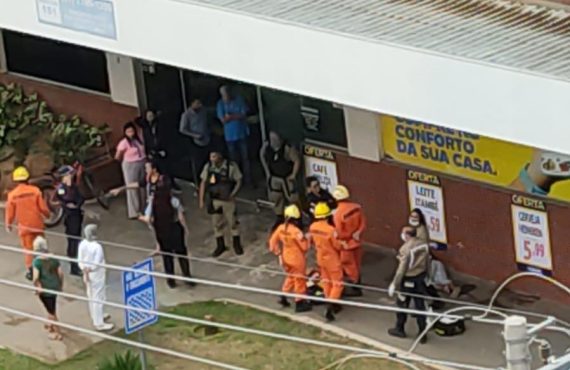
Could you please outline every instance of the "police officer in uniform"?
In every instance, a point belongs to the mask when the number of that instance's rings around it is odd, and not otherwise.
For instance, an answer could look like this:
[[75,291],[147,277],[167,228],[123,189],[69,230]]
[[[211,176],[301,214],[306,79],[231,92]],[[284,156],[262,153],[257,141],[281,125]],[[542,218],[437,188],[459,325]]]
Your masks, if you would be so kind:
[[[424,295],[426,294],[426,288],[425,281],[428,269],[429,255],[429,245],[425,240],[417,238],[416,233],[416,229],[410,226],[406,226],[402,229],[401,238],[404,243],[399,250],[397,256],[399,264],[393,280],[389,287],[389,296],[393,297],[397,287],[400,292],[405,293]],[[405,313],[398,312],[396,327],[388,330],[388,333],[392,336],[406,338],[405,325],[408,315]],[[409,308],[412,297],[398,294],[397,301],[397,306],[401,308]],[[419,333],[423,332],[426,327],[426,315],[416,315]],[[415,309],[424,311],[426,307],[424,299],[420,297],[413,297]],[[424,336],[421,341],[422,344],[428,339]]]
[[268,194],[268,200],[274,203],[274,212],[276,216],[276,220],[272,230],[284,222],[283,212],[286,205],[298,202],[298,193],[295,185],[295,181],[301,165],[300,158],[297,150],[286,142],[275,132],[271,131],[269,134],[269,141],[265,143],[261,149],[260,158],[267,178]]
[[201,180],[199,197],[201,210],[206,207],[207,211],[212,217],[214,232],[216,239],[217,247],[213,253],[213,257],[217,257],[226,251],[224,236],[226,228],[229,228],[233,239],[233,246],[234,250],[237,255],[243,255],[243,249],[241,245],[239,230],[239,223],[236,214],[236,208],[235,197],[241,186],[242,182],[242,175],[236,163],[224,159],[220,152],[210,152],[210,161],[204,167],[200,176]]
[[[74,179],[76,172],[72,166],[66,165],[57,170],[57,175],[62,179],[60,184],[57,189],[57,199],[61,202],[64,212],[64,218],[65,232],[68,241],[67,256],[70,258],[77,258],[82,228],[83,218],[83,214],[82,207],[84,200]],[[81,276],[82,274],[81,270],[76,262],[72,262],[70,266],[70,275]]]

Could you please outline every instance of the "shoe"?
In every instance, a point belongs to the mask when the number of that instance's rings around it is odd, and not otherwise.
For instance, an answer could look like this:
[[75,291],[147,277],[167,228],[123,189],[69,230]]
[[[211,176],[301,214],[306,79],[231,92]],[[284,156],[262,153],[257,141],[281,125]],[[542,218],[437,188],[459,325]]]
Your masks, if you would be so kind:
[[176,288],[177,284],[175,280],[173,279],[167,279],[167,284],[170,289],[172,289]]
[[111,319],[111,315],[107,313],[105,313],[103,318],[105,322],[106,321],[107,321]]
[[427,336],[427,334],[425,335],[420,339],[419,343],[422,344],[426,344],[428,339]]
[[[187,286],[192,288],[196,286],[196,283],[192,281],[185,281],[185,283]],[[186,276],[187,278],[191,278],[191,276]]]
[[343,291],[343,297],[361,297],[363,294],[362,289],[355,287],[349,287]]
[[332,308],[333,313],[337,314],[340,313],[343,309],[343,307],[341,305],[337,304],[332,304],[331,308]]
[[336,320],[335,316],[334,316],[332,308],[328,307],[330,308],[327,308],[324,315],[327,322],[332,322]]
[[72,267],[70,271],[70,275],[78,277],[82,277],[83,275],[83,274],[82,270],[77,267]]
[[218,237],[216,240],[217,246],[215,250],[212,254],[212,256],[216,258],[223,254],[227,249],[225,245],[224,237],[222,236],[223,237]]
[[25,275],[25,278],[30,281],[34,280],[33,279],[33,272],[32,268],[29,268]]
[[405,338],[407,337],[405,331],[397,328],[393,328],[388,330],[388,334],[391,336],[397,337],[400,338]]
[[287,308],[291,306],[290,302],[288,300],[285,296],[281,296],[278,302],[283,308]]
[[114,324],[108,323],[106,323],[99,326],[97,326],[94,328],[98,331],[109,331],[113,329],[114,328]]
[[244,252],[242,247],[241,244],[240,236],[234,236],[233,239],[233,248],[237,256],[238,255],[243,255]]
[[298,313],[307,312],[312,310],[312,305],[309,301],[305,300],[299,300],[301,301],[297,301],[295,305],[295,312]]

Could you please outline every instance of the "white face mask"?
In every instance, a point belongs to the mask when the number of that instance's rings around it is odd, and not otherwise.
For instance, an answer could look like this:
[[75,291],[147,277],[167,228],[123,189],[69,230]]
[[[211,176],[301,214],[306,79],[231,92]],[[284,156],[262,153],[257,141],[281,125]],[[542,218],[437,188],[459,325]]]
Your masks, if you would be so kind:
[[401,237],[402,241],[405,242],[407,241],[407,237],[408,237],[406,233],[402,232]]
[[420,224],[419,220],[414,219],[410,218],[409,221],[409,225],[415,227],[419,226]]

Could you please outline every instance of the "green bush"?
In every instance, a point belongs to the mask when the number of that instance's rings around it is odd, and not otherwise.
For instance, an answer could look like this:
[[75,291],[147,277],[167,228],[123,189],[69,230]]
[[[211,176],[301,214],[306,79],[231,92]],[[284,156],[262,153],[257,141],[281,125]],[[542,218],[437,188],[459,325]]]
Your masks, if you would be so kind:
[[[97,368],[99,370],[142,370],[142,366],[140,360],[140,356],[135,354],[132,351],[128,350],[124,353],[116,353],[113,358],[109,359],[110,358],[105,359]],[[147,365],[148,369],[152,369],[153,368]]]

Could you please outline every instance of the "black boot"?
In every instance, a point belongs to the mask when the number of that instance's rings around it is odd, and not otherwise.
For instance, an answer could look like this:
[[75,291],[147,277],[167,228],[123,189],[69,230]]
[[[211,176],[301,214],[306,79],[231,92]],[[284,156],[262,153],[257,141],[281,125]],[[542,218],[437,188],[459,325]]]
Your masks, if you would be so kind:
[[306,300],[299,300],[301,301],[297,301],[295,305],[295,312],[298,313],[307,312],[312,310],[312,306],[310,302]]
[[426,344],[428,339],[427,336],[427,334],[423,335],[425,336],[422,336],[419,342],[421,344]]
[[327,322],[330,322],[335,321],[336,318],[335,317],[333,311],[332,305],[329,305],[325,312],[325,318]]
[[167,283],[168,287],[172,289],[176,288],[177,285],[175,280],[173,279],[167,279]]
[[346,287],[343,291],[343,297],[360,297],[363,295],[362,290],[361,288],[355,287],[349,286],[351,287]]
[[32,281],[33,279],[33,269],[31,266],[26,273],[25,276],[25,277],[27,280]]
[[233,239],[233,248],[236,254],[239,255],[243,255],[244,252],[242,247],[241,244],[240,236],[234,236]]
[[278,302],[283,308],[287,308],[291,306],[291,305],[285,296],[281,296]]
[[225,245],[224,237],[222,236],[217,238],[216,239],[217,246],[215,250],[212,254],[213,257],[218,257],[226,251],[227,249]]
[[406,334],[404,330],[400,328],[393,328],[388,330],[388,334],[395,337],[402,338],[406,338]]
[[77,263],[71,263],[70,270],[70,274],[74,276],[80,277],[82,276],[82,272]]

